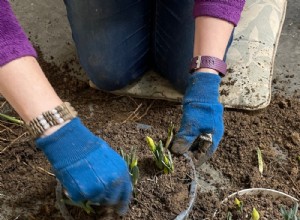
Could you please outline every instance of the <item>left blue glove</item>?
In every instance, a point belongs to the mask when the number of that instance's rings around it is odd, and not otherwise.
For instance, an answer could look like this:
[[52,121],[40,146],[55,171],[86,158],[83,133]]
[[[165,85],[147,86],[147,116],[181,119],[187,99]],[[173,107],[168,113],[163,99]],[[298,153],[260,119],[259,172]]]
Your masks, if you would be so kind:
[[174,143],[171,149],[174,153],[182,154],[188,151],[199,137],[203,135],[211,134],[212,141],[206,153],[207,157],[210,158],[217,148],[224,132],[223,115],[223,107],[219,100],[219,88],[221,80],[220,76],[212,73],[197,72],[190,76],[187,89],[183,101],[183,113],[180,130],[175,136]]
[[103,205],[109,205],[115,207],[120,214],[123,214],[127,211],[131,196],[132,188],[128,167],[122,157],[110,147],[105,141],[91,133],[81,122],[79,118],[75,118],[51,135],[46,137],[37,139],[36,141],[37,147],[43,151],[51,164],[57,177],[67,192],[68,196],[75,202],[82,202],[89,201],[93,203],[99,203]]

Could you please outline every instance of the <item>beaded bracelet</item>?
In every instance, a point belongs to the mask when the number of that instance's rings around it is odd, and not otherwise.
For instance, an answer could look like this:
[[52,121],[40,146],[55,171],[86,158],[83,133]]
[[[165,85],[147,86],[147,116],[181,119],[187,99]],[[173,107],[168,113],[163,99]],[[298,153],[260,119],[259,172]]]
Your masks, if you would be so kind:
[[64,122],[73,118],[77,116],[77,112],[75,110],[71,105],[69,102],[64,102],[64,103],[58,106],[51,110],[44,112],[40,115],[26,124],[26,126],[30,133],[34,138],[37,138],[42,135],[45,131],[54,126],[57,125],[64,123]]

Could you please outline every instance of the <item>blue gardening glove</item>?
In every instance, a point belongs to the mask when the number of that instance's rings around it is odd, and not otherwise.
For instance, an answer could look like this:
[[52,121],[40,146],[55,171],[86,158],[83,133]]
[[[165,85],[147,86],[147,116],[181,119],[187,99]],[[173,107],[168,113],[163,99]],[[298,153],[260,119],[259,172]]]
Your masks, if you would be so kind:
[[46,137],[37,139],[36,144],[45,154],[52,166],[57,177],[67,192],[69,198],[75,202],[91,201],[93,203],[99,203],[103,205],[110,205],[115,207],[120,214],[123,214],[127,211],[131,196],[132,190],[131,182],[127,165],[120,155],[110,148],[108,144],[103,140],[97,137],[88,130],[81,122],[79,118],[75,118],[51,135]]
[[195,147],[202,148],[198,144],[201,138],[207,138],[211,137],[211,139],[206,141],[210,142],[205,153],[207,159],[210,158],[217,148],[224,132],[223,117],[223,106],[218,102],[219,94],[219,87],[221,80],[220,76],[215,74],[199,72],[190,76],[187,89],[183,101],[183,113],[180,130],[175,136],[174,143],[171,150],[175,153],[182,154]]

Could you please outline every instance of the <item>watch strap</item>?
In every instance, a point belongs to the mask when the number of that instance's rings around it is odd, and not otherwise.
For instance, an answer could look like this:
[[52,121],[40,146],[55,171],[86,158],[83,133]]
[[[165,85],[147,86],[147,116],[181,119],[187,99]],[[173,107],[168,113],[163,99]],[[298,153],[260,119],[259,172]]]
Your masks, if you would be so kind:
[[219,72],[220,76],[224,77],[226,75],[227,67],[226,63],[222,60],[218,58],[210,56],[197,56],[192,59],[190,67],[190,73],[192,73],[201,68],[208,68],[213,69]]

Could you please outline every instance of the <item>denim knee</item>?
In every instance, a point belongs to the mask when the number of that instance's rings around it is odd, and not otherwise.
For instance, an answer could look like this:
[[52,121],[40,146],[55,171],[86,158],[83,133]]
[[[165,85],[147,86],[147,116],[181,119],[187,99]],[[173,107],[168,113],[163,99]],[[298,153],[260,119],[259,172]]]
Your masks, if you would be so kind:
[[[84,57],[88,57],[88,61],[81,61],[82,65],[91,81],[98,87],[96,88],[106,91],[112,91],[116,90],[121,89],[135,81],[140,77],[141,77],[146,70],[147,66],[142,59],[139,63],[134,62],[133,64],[133,60],[125,62],[118,62],[116,59],[112,60],[102,60],[98,57],[94,55],[84,56]],[[128,68],[128,67],[130,62],[133,68]]]
[[134,81],[142,75],[149,68],[148,61],[150,38],[150,29],[151,25],[150,12],[150,1],[127,0],[121,1],[91,0],[87,1],[77,0],[65,0],[68,17],[72,31],[73,40],[74,40],[81,65],[93,83],[100,89],[110,91],[120,89]]

